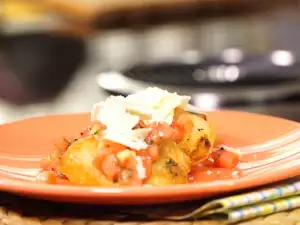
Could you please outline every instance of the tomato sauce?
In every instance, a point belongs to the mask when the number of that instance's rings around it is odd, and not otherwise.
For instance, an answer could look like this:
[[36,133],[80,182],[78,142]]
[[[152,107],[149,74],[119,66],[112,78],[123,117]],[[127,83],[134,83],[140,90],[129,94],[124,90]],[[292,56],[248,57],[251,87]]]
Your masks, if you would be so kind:
[[199,163],[193,167],[189,176],[189,181],[190,183],[209,182],[220,180],[235,179],[239,178],[243,175],[241,170],[237,168],[222,168],[214,166],[213,163],[210,165],[206,163]]

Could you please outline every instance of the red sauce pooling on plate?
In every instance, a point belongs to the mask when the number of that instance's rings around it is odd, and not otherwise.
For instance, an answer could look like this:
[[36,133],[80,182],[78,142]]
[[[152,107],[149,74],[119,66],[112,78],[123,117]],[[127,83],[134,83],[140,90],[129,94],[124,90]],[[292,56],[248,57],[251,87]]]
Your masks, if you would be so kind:
[[192,183],[196,183],[213,181],[222,180],[232,179],[236,179],[242,176],[242,171],[235,167],[233,168],[223,168],[216,166],[213,159],[209,157],[209,159],[203,162],[198,164],[193,167],[189,177],[189,182]]

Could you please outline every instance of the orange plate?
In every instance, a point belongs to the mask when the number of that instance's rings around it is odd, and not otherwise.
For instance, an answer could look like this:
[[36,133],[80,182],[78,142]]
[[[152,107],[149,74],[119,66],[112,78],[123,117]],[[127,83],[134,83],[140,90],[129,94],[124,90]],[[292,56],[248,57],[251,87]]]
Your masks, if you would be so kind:
[[[0,190],[36,198],[67,202],[73,202],[107,204],[147,204],[172,202],[199,199],[224,193],[265,184],[285,179],[300,174],[300,124],[295,122],[277,118],[247,113],[228,111],[209,112],[209,119],[216,129],[219,139],[223,144],[241,148],[244,153],[248,153],[244,160],[252,160],[253,165],[246,161],[240,164],[242,175],[234,178],[221,176],[217,179],[195,183],[162,187],[109,188],[38,184],[33,181],[39,164],[39,159],[47,154],[56,140],[63,136],[74,136],[89,124],[89,114],[56,115],[39,118],[32,118],[0,126]],[[259,161],[269,154],[274,161]],[[262,150],[255,157],[253,151]]]

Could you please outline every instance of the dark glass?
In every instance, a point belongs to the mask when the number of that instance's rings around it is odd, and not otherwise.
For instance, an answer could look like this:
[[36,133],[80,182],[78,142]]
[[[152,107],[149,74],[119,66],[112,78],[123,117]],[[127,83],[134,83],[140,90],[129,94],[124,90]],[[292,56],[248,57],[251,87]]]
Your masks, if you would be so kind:
[[0,97],[12,102],[19,103],[23,103],[39,101],[45,101],[53,98],[62,91],[75,72],[85,62],[85,45],[84,40],[70,36],[54,35],[43,33],[34,33],[36,34],[3,35],[1,39],[1,53],[2,57],[0,63]]

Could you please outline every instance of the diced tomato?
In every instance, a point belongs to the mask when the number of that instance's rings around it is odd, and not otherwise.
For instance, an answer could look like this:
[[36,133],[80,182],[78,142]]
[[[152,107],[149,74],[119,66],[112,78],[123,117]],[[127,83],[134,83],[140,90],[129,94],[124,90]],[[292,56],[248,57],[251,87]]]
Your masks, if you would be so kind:
[[99,143],[98,147],[101,151],[108,148],[109,146],[110,141],[103,140],[102,139]]
[[130,169],[134,169],[136,166],[136,162],[137,164],[136,160],[135,155],[142,154],[140,155],[145,155],[147,152],[143,150],[139,150],[128,148],[130,149],[128,149],[124,151],[128,151],[128,150],[132,152],[132,155],[130,155],[124,159],[122,160],[118,160],[119,165],[124,168]]
[[50,160],[49,157],[47,157],[43,159],[40,161],[40,168],[44,170],[49,170],[53,162],[53,161]]
[[214,167],[215,166],[214,159],[210,157],[208,159],[204,160],[201,164],[201,166],[210,167]]
[[148,138],[152,138],[151,141],[152,139],[154,143],[158,144],[161,138],[168,139],[172,139],[174,131],[172,127],[165,123],[154,123],[149,125],[149,128],[152,128],[152,130],[149,135],[151,136]]
[[147,127],[147,126],[141,119],[136,125],[134,128],[137,129],[143,128]]
[[136,169],[123,169],[121,172],[120,176],[120,180],[119,181],[121,185],[130,186],[141,186],[143,184],[143,180],[139,179]]
[[127,148],[126,146],[118,143],[112,142],[110,143],[108,148],[112,150],[112,152],[116,153],[117,152],[121,151]]
[[190,118],[188,114],[186,113],[181,113],[177,119],[176,123],[181,125],[185,125],[185,124],[190,122]]
[[147,150],[148,150],[148,153],[152,160],[153,161],[155,161],[159,159],[159,149],[158,145],[152,144],[154,145],[150,145]]
[[214,161],[214,165],[216,165],[216,161],[219,160],[221,153],[222,155],[223,150],[220,150],[212,152],[210,156],[213,160]]
[[54,172],[46,171],[43,171],[39,172],[39,173],[36,178],[37,180],[37,182],[42,183],[51,184],[55,184],[56,182],[56,176]]
[[85,129],[83,132],[82,131],[80,135],[82,139],[83,138],[90,136],[90,130],[89,129]]
[[57,148],[62,151],[66,151],[69,146],[69,142],[70,143],[67,139],[64,138],[55,144],[56,148]]
[[106,151],[101,150],[94,159],[93,161],[93,165],[99,170],[102,170],[102,163],[105,158],[111,153]]
[[173,138],[174,141],[178,143],[179,142],[181,141],[184,135],[184,131],[183,128],[179,127],[181,126],[175,125],[173,129],[174,129]]
[[118,160],[119,165],[124,168],[131,169],[135,168],[136,164],[136,161],[134,157],[133,156],[129,156],[122,160]]
[[125,168],[129,168],[132,169],[136,167],[136,159],[133,157],[131,157],[127,160],[126,165],[124,165]]
[[130,185],[135,186],[142,186],[143,184],[143,180],[139,179],[136,172],[135,173],[134,171],[133,176],[130,181]]
[[[131,162],[133,162],[132,166],[124,168],[124,166],[120,173],[121,179],[120,181],[123,185],[138,186],[142,185],[144,181],[145,180],[151,175],[152,171],[152,161],[151,157],[149,157],[148,151],[142,150],[144,151],[138,151],[137,154],[139,156],[142,158],[143,167],[145,168],[146,172],[146,178],[142,179],[138,176],[136,165],[137,161],[136,163],[135,157],[132,157],[133,161]],[[129,174],[130,172],[130,176]]]
[[58,158],[60,154],[60,150],[58,148],[54,147],[50,152],[49,154],[49,158],[50,160],[54,160]]
[[117,166],[117,161],[115,155],[111,154],[110,153],[102,162],[102,164],[101,169],[104,175],[109,179],[113,181],[116,181],[120,175],[121,169],[118,164]]
[[122,169],[120,176],[120,183],[127,185],[130,184],[133,177],[133,172],[135,172],[131,169]]
[[59,160],[56,160],[55,162],[54,160],[50,167],[50,170],[53,171],[58,171],[59,169]]
[[118,160],[118,162],[121,167],[128,168],[129,162],[131,159],[131,157],[128,157],[122,160]]
[[158,126],[159,135],[163,138],[166,139],[172,139],[173,137],[173,135],[174,131],[172,127],[167,124],[163,123],[159,123]]
[[239,161],[239,159],[238,155],[231,152],[226,151],[222,150],[218,151],[217,151],[213,153],[212,152],[212,157],[214,160],[215,167],[216,166],[218,167],[232,169],[236,167]]
[[99,144],[99,148],[102,150],[107,151],[112,153],[116,153],[123,150],[127,148],[126,146],[121,144],[117,143],[107,140],[102,140]]
[[153,128],[152,130],[146,138],[145,141],[149,144],[159,144],[161,139],[161,136],[159,134],[159,130],[157,128]]
[[148,149],[144,149],[140,150],[134,150],[137,156],[146,157],[150,157]]
[[185,133],[186,131],[187,133],[191,132],[191,131],[193,127],[193,123],[188,114],[189,113],[184,113],[180,114],[178,118],[174,123],[179,126],[183,128]]

